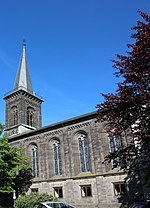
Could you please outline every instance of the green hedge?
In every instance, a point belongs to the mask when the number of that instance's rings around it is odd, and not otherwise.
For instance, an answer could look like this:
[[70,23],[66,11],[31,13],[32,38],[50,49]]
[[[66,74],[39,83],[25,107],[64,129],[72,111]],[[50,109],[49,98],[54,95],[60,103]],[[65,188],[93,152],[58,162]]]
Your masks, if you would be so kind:
[[57,201],[57,199],[53,196],[46,193],[38,194],[40,193],[32,193],[28,195],[20,196],[18,197],[15,203],[15,208],[36,208],[40,202],[49,201]]

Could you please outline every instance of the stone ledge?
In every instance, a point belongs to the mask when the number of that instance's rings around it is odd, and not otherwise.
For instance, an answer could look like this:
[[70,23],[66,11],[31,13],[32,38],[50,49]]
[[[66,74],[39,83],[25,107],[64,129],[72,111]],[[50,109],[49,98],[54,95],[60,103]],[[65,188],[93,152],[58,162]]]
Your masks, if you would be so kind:
[[49,182],[59,181],[70,180],[77,180],[82,178],[82,179],[86,178],[84,179],[91,178],[95,178],[100,176],[103,177],[109,176],[120,175],[122,175],[128,173],[122,170],[118,170],[114,169],[102,174],[97,174],[87,173],[89,172],[85,173],[81,173],[75,176],[71,177],[55,176],[52,177],[48,179],[41,179],[37,178],[36,180],[36,178],[32,179],[33,184],[34,183]]

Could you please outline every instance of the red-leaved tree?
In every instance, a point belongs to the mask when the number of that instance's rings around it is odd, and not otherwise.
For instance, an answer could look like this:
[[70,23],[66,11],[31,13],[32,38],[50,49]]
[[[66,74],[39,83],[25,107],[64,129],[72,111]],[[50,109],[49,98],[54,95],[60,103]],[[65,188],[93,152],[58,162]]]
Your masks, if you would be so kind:
[[[117,88],[115,94],[102,94],[104,98],[104,102],[97,105],[98,110],[98,114],[97,118],[100,123],[104,121],[110,124],[108,131],[115,135],[119,135],[122,139],[127,133],[127,140],[126,144],[122,144],[121,148],[106,156],[106,161],[110,162],[111,160],[115,160],[116,164],[122,168],[127,170],[144,170],[150,173],[150,16],[146,13],[138,11],[143,21],[137,21],[137,26],[130,28],[136,32],[130,37],[135,40],[133,44],[127,44],[129,50],[126,55],[117,55],[117,60],[113,60],[114,66],[116,70],[115,77],[121,77],[123,81],[117,84]],[[147,173],[145,177],[149,178]]]

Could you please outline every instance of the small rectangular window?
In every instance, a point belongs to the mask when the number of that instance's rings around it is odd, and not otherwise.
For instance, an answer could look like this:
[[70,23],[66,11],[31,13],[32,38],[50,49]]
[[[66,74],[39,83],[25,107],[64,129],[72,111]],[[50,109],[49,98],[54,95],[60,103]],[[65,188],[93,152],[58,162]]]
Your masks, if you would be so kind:
[[54,187],[54,196],[58,198],[63,198],[63,188],[61,187]]
[[126,188],[124,183],[115,183],[114,186],[114,190],[115,196],[124,195],[126,195]]
[[33,188],[32,187],[31,192],[36,192],[37,193],[38,192],[38,188]]
[[91,197],[92,195],[91,185],[82,185],[81,188],[81,196],[84,197]]

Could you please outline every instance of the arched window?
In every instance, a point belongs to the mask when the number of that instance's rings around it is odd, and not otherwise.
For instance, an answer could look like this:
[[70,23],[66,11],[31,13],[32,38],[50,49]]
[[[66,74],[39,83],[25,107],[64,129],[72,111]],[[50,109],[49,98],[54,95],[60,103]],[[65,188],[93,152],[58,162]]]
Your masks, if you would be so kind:
[[[116,135],[110,132],[109,134],[108,132],[108,137],[109,149],[111,153],[115,153],[113,152],[118,151],[122,148],[121,139],[119,135]],[[112,168],[115,168],[119,165],[117,164],[121,164],[120,161],[119,162],[117,158],[113,159],[112,159],[111,163],[112,161]]]
[[79,134],[78,137],[79,150],[80,158],[80,162],[81,170],[82,172],[86,172],[90,171],[90,167],[89,156],[89,150],[87,138],[85,134]]
[[12,107],[12,117],[13,125],[17,125],[18,123],[18,110],[16,106]]
[[121,149],[121,140],[120,136],[111,134],[110,132],[108,135],[109,148],[111,153],[113,153],[118,150]]
[[61,155],[60,142],[58,140],[54,140],[53,145],[54,160],[54,174],[57,175],[62,175],[62,164]]
[[33,126],[33,118],[34,112],[33,108],[29,107],[27,109],[27,125],[32,126]]
[[32,174],[34,177],[38,177],[39,176],[38,161],[38,149],[37,145],[33,145],[35,144],[31,145],[31,153],[32,167]]

